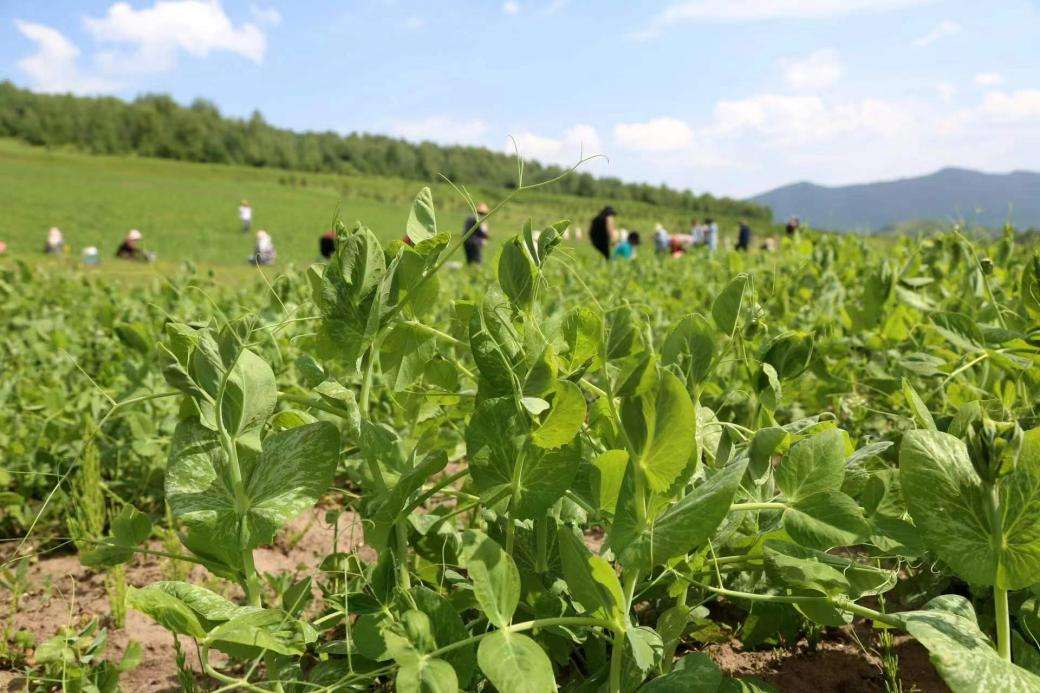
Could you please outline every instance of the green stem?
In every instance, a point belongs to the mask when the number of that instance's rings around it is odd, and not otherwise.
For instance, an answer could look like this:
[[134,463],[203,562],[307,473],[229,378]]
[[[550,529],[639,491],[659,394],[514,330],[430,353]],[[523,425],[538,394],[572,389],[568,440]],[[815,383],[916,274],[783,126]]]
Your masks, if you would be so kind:
[[419,331],[427,334],[453,346],[461,348],[466,347],[467,344],[444,332],[416,320],[406,320],[402,322]]
[[[621,677],[622,673],[625,647],[625,631],[617,630],[613,639],[610,663],[608,693],[621,693]],[[623,590],[626,604],[626,618],[632,613],[632,603],[639,574],[637,570],[632,570],[624,574]]]
[[752,511],[775,510],[782,510],[786,509],[787,505],[781,502],[751,502],[747,503],[736,503],[731,505],[729,510],[732,512],[737,511]]
[[548,568],[547,557],[547,544],[548,522],[547,517],[543,516],[535,519],[536,541],[536,564],[535,568],[536,572],[541,573],[546,572]]
[[370,409],[370,395],[374,365],[376,344],[373,342],[366,351],[364,357],[364,368],[365,372],[360,395],[360,409],[363,417],[368,418]]
[[407,528],[405,525],[406,519],[402,519],[395,523],[398,583],[402,591],[407,592],[410,590],[411,586],[407,557],[408,546],[407,541]]
[[[1006,661],[1011,661],[1011,639],[1008,603],[1008,590],[994,584],[993,593],[998,654]],[[994,482],[990,487],[991,533],[991,542],[994,552],[999,554],[1004,549],[1003,518],[998,485]]]

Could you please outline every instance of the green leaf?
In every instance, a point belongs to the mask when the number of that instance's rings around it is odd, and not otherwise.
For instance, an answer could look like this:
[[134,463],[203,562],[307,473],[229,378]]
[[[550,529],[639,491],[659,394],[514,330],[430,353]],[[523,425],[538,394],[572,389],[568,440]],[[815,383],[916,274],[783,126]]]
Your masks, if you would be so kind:
[[930,412],[925,404],[911,384],[910,381],[904,378],[902,382],[902,391],[913,414],[916,422],[921,428],[935,431],[937,428],[933,418]]
[[634,536],[626,525],[616,521],[610,537],[611,545],[625,568],[646,571],[675,557],[681,556],[706,543],[725,518],[746,468],[746,458],[735,461],[716,473],[662,513]]
[[241,552],[270,542],[278,529],[301,512],[313,506],[330,485],[338,461],[339,437],[336,427],[324,421],[271,434],[263,442],[263,450],[254,461],[239,447],[239,459],[247,501],[242,507],[237,504],[228,461],[214,433],[191,421],[181,421],[175,432],[166,477],[166,495],[172,514],[189,528],[188,545],[193,551],[216,557],[232,566],[237,565]]
[[417,657],[410,660],[399,669],[395,679],[396,689],[399,693],[454,693],[459,690],[459,685],[455,671],[449,663],[440,659],[430,659],[423,657]]
[[424,186],[416,196],[409,214],[406,227],[407,236],[414,244],[418,244],[437,235],[437,226],[432,193],[429,187]]
[[599,358],[604,349],[602,341],[604,329],[602,314],[593,308],[585,307],[576,307],[567,313],[562,324],[562,335],[567,345],[567,351],[562,355],[566,360],[567,365],[570,370],[575,370],[586,364],[592,369],[597,368]]
[[85,566],[98,568],[113,566],[127,562],[133,557],[135,548],[151,535],[152,524],[148,517],[127,504],[111,522],[111,536],[101,540],[105,543],[90,545],[89,549],[80,552],[80,560]]
[[989,640],[978,627],[970,604],[961,597],[946,595],[928,602],[924,610],[897,614],[907,631],[929,650],[931,662],[953,691],[1040,691],[1040,677],[1000,657]]
[[614,514],[625,473],[628,466],[629,454],[624,450],[616,449],[606,451],[597,456],[593,462],[596,471],[594,475],[594,491],[598,500],[598,509],[610,515]]
[[656,393],[651,398],[651,393],[638,398],[624,400],[621,415],[622,423],[638,453],[637,467],[644,475],[651,489],[659,494],[666,491],[679,476],[686,470],[695,449],[696,421],[696,411],[685,386],[675,375],[667,371],[661,371]]
[[765,543],[763,554],[765,569],[770,578],[795,590],[816,592],[830,596],[844,594],[854,599],[867,595],[875,595],[891,589],[896,583],[896,574],[891,571],[858,564],[848,559],[784,542],[770,540]]
[[498,279],[503,291],[517,309],[522,310],[528,307],[533,299],[536,279],[538,271],[526,245],[519,236],[514,236],[503,245],[498,265]]
[[861,509],[852,498],[838,491],[823,491],[800,499],[787,507],[783,514],[783,527],[794,540],[805,547],[826,550],[834,547],[851,545],[859,542],[861,538],[869,534],[869,527],[866,522]]
[[743,302],[744,295],[748,282],[748,274],[737,274],[722,290],[714,300],[711,311],[716,325],[721,333],[728,336],[734,332]]
[[474,530],[468,530],[463,533],[462,564],[466,569],[473,584],[475,597],[491,623],[499,627],[506,627],[511,620],[519,601],[520,593],[520,576],[512,557],[505,553],[497,543],[481,532]]
[[820,492],[839,490],[844,479],[844,462],[845,456],[844,437],[839,429],[829,429],[793,444],[776,471],[777,484],[790,501],[796,501]]
[[776,426],[760,429],[756,431],[748,447],[749,465],[749,471],[755,481],[762,480],[771,468],[772,456],[788,442],[790,436],[783,428]]
[[610,563],[600,556],[593,555],[572,529],[566,526],[560,526],[558,533],[558,540],[562,568],[569,590],[576,601],[580,603],[586,612],[596,614],[619,625],[624,623],[625,602],[621,585],[615,572]]
[[571,381],[559,380],[554,385],[555,395],[550,412],[541,425],[532,432],[532,441],[537,445],[544,448],[555,448],[570,442],[578,432],[585,420],[587,409],[585,398],[579,387]]
[[286,625],[293,620],[282,612],[269,609],[263,609],[242,614],[216,627],[207,634],[205,640],[215,648],[222,651],[228,651],[233,654],[244,653],[255,656],[253,651],[270,652],[286,655],[302,655],[303,651],[299,644],[293,642],[291,629]]
[[412,509],[409,499],[431,476],[443,470],[447,463],[447,457],[444,451],[436,451],[425,458],[417,465],[402,476],[382,500],[374,503],[370,522],[364,523],[365,541],[378,553],[386,548],[390,534],[397,522],[402,521]]
[[657,667],[661,660],[663,652],[663,643],[659,634],[651,628],[641,626],[639,627],[631,627],[626,630],[626,638],[634,664],[641,672],[647,672]]
[[160,581],[148,585],[147,589],[154,589],[164,592],[177,599],[194,612],[200,619],[207,630],[217,624],[231,619],[243,613],[256,610],[252,607],[242,607],[233,603],[222,596],[210,590],[200,586],[181,581]]
[[682,318],[667,336],[661,348],[661,358],[664,365],[677,365],[686,377],[687,382],[702,383],[707,376],[715,351],[715,330],[706,318],[698,314],[692,314]]
[[646,683],[639,689],[639,693],[717,693],[725,680],[724,674],[710,656],[704,653],[692,653],[684,656],[676,665],[673,671],[663,676],[658,677]]
[[1036,583],[1040,570],[1040,428],[1027,431],[1016,468],[998,481],[997,493],[1001,514],[1001,531],[994,537],[990,495],[972,466],[964,443],[950,435],[935,431],[915,430],[904,435],[900,450],[900,481],[908,509],[927,546],[948,564],[963,579],[974,585],[995,585],[1004,589],[1021,589]]
[[223,400],[221,404],[221,416],[226,430],[233,437],[263,424],[273,411],[277,401],[277,387],[271,367],[261,358],[248,349],[243,349],[239,354],[228,378]]
[[489,396],[513,395],[519,384],[523,382],[523,352],[509,319],[508,313],[504,306],[494,303],[490,295],[476,312],[471,316],[469,324],[469,337],[471,352],[480,374],[487,385]]
[[[786,331],[773,338],[762,358],[762,362],[771,365],[781,381],[794,379],[803,373],[808,366],[813,350],[814,340],[812,334],[799,331]],[[767,385],[761,382],[761,378],[757,389],[763,389]]]
[[[432,631],[438,647],[444,647],[467,639],[471,636],[466,629],[461,617],[451,602],[444,597],[422,586],[412,588],[411,595],[417,608],[429,617]],[[476,667],[476,652],[473,644],[457,648],[443,655],[443,659],[451,664],[455,671],[459,685],[463,687],[468,686]]]
[[496,689],[504,693],[541,693],[557,691],[551,663],[547,655],[535,641],[525,635],[499,630],[481,640],[478,650],[478,662],[481,669]]
[[126,596],[126,602],[129,607],[140,611],[165,628],[176,634],[185,635],[198,639],[205,637],[206,632],[194,612],[179,599],[152,585],[140,589],[129,586]]

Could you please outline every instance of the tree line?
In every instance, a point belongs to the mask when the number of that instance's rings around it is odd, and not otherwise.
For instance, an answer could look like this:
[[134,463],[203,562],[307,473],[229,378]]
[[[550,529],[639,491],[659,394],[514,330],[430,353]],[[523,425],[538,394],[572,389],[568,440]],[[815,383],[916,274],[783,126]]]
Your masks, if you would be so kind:
[[[225,117],[212,102],[198,98],[186,108],[167,95],[142,95],[130,102],[112,97],[84,97],[67,94],[38,94],[0,81],[0,136],[13,137],[40,146],[71,146],[96,154],[128,154],[198,162],[236,164],[315,172],[390,176],[427,182],[443,175],[454,182],[512,188],[517,185],[516,161],[512,156],[473,146],[444,146],[428,142],[414,143],[391,137],[363,133],[297,132],[269,125],[258,111],[248,119]],[[770,209],[748,202],[642,183],[627,183],[613,177],[597,177],[579,171],[553,184],[553,192],[620,201],[632,200],[702,213],[741,215],[757,219],[771,219]],[[526,180],[548,179],[564,172],[560,167],[525,161]]]

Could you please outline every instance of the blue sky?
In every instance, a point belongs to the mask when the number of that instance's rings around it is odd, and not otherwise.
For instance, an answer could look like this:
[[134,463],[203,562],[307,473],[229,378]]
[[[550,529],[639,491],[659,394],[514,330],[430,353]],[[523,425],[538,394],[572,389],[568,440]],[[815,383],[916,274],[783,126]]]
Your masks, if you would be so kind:
[[1040,165],[1040,0],[1001,0],[991,3],[950,0],[694,0],[671,2],[597,2],[574,0],[308,2],[304,0],[100,0],[0,1],[0,76],[35,90],[114,94],[128,98],[143,92],[168,92],[183,103],[199,96],[215,101],[225,113],[243,117],[258,108],[272,124],[299,129],[375,132],[504,150],[511,134],[528,157],[557,162],[574,161],[581,148],[610,157],[590,164],[592,172],[731,195],[748,195],[796,180],[841,184],[922,174],[950,164],[999,172]]

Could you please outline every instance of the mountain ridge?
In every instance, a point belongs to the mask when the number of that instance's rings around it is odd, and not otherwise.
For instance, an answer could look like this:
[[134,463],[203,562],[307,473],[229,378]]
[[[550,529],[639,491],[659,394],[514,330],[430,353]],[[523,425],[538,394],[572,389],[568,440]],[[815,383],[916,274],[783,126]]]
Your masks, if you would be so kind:
[[877,231],[905,222],[917,220],[954,220],[985,227],[999,227],[1009,220],[1019,228],[1040,227],[1040,172],[1018,169],[1004,173],[989,173],[958,166],[948,166],[926,175],[848,185],[826,186],[803,180],[749,197],[749,201],[770,206],[776,219],[797,216],[813,226],[844,231]]

